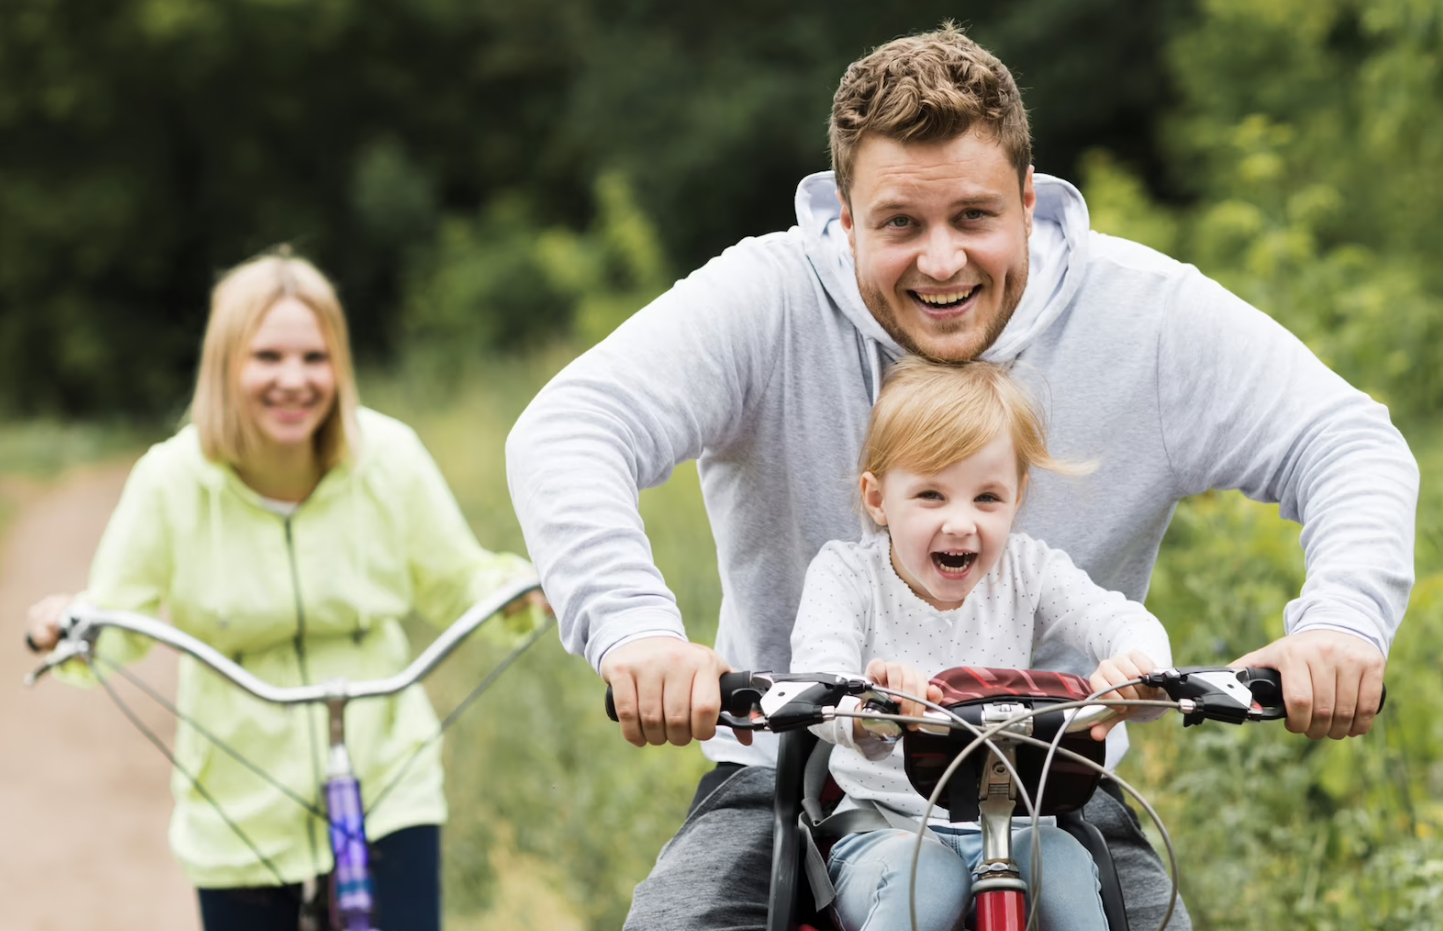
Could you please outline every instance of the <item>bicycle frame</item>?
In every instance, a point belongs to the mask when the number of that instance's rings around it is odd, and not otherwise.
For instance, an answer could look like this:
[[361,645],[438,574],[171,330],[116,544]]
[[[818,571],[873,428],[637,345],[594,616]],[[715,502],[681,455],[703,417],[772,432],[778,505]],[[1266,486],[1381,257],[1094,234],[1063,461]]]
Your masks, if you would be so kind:
[[373,931],[374,898],[360,786],[345,745],[344,710],[351,700],[394,695],[419,682],[451,654],[473,631],[512,602],[539,588],[539,581],[529,576],[477,603],[450,626],[402,671],[385,679],[353,682],[342,678],[307,686],[279,687],[263,681],[210,646],[157,619],[136,613],[104,611],[80,604],[71,606],[62,625],[64,637],[42,666],[25,678],[31,686],[48,670],[63,663],[93,656],[95,640],[105,627],[143,635],[194,658],[251,695],[278,705],[326,704],[330,734],[325,792],[329,833],[334,860],[334,904],[331,925],[341,931]]

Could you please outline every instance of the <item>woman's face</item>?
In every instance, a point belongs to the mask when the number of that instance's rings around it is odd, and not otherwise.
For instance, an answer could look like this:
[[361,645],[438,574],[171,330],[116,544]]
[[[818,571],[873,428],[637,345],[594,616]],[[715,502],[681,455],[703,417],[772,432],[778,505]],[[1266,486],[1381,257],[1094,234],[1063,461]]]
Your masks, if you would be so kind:
[[329,348],[315,314],[306,304],[293,297],[284,297],[268,310],[250,344],[240,374],[241,393],[247,414],[266,446],[284,448],[308,444],[335,404],[336,384]]

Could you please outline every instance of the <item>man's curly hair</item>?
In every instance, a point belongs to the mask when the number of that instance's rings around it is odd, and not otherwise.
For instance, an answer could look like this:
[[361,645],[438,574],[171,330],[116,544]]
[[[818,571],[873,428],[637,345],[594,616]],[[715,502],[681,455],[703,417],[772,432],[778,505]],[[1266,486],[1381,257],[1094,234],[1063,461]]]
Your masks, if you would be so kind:
[[946,141],[978,128],[991,134],[1001,145],[1018,172],[1020,184],[1031,164],[1031,141],[1027,114],[1015,82],[1007,67],[948,20],[936,31],[892,40],[850,65],[833,99],[829,133],[832,162],[839,191],[848,197],[858,144],[869,133],[905,143]]

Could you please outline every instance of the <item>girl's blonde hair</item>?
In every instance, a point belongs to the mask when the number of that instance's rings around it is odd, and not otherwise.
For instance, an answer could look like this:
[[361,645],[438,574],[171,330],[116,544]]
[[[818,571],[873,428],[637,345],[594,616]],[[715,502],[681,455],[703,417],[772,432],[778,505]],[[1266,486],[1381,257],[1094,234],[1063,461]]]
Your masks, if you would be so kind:
[[1047,450],[1045,422],[1041,412],[1005,368],[987,362],[941,363],[910,355],[897,363],[888,374],[872,412],[862,452],[861,470],[880,478],[893,469],[901,468],[924,475],[935,474],[977,453],[1005,431],[1012,437],[1020,477],[1034,467],[1067,474],[1085,471],[1087,467],[1055,460]]
[[259,446],[259,437],[241,396],[240,376],[255,335],[268,312],[283,298],[295,298],[312,310],[326,343],[336,386],[335,403],[313,437],[320,466],[328,470],[360,450],[356,413],[359,405],[345,317],[332,283],[312,264],[284,248],[256,257],[228,271],[213,289],[195,391],[189,414],[199,433],[203,454],[210,460],[240,466]]

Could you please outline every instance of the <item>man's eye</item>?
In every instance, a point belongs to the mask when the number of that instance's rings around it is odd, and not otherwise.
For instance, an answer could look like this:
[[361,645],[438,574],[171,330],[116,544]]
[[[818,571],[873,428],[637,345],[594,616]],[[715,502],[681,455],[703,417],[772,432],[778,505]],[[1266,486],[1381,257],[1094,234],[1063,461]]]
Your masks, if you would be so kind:
[[986,218],[988,214],[983,210],[976,208],[972,208],[963,211],[960,216],[965,221],[977,221]]
[[895,229],[901,229],[909,227],[912,224],[910,218],[903,216],[893,217],[886,221],[885,226]]

